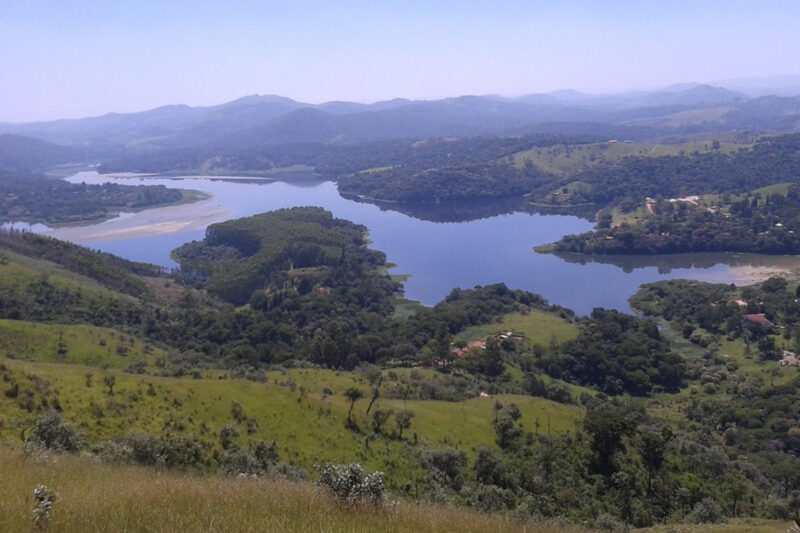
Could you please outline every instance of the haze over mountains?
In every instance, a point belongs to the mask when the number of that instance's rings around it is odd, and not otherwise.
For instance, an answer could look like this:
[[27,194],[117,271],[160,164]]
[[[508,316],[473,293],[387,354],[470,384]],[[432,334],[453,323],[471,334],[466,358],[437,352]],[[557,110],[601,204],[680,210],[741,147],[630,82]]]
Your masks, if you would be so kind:
[[[724,82],[732,88],[698,84],[678,84],[659,90],[603,95],[594,95],[569,90],[511,98],[493,95],[452,97],[439,100],[409,100],[401,98],[369,104],[350,102],[305,103],[275,95],[253,95],[215,106],[197,107],[170,105],[136,113],[111,113],[96,117],[29,123],[0,123],[0,151],[13,152],[12,161],[0,160],[2,168],[17,170],[31,169],[30,161],[44,162],[48,165],[69,162],[94,163],[137,154],[211,147],[218,151],[243,150],[256,146],[305,143],[346,144],[394,139],[413,139],[542,133],[571,134],[590,134],[602,137],[640,140],[660,137],[714,132],[765,131],[795,131],[800,129],[800,77],[787,76],[773,79],[743,79]],[[67,146],[81,146],[80,150],[53,147],[43,159],[42,150],[48,147],[40,141]],[[28,143],[16,136],[32,137],[38,141]]]

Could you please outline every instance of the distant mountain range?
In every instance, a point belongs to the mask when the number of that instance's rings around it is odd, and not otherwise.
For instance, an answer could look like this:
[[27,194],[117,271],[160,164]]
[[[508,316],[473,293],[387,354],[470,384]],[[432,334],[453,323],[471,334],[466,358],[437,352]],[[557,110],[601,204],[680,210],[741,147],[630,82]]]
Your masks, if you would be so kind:
[[[393,139],[410,139],[550,133],[620,135],[639,140],[675,135],[737,131],[800,131],[800,96],[788,96],[793,83],[800,89],[800,77],[730,80],[726,87],[684,83],[659,90],[600,95],[562,91],[511,98],[489,95],[427,100],[396,99],[377,103],[331,102],[313,105],[274,95],[251,95],[216,106],[200,107],[169,105],[138,113],[112,113],[97,117],[30,123],[0,123],[0,160],[0,168],[40,167],[69,161],[98,162],[131,155],[201,147],[218,147],[221,151],[244,150],[253,146],[305,143],[344,144]],[[18,135],[59,145],[48,152],[45,145],[31,141],[28,149]],[[773,85],[782,87],[773,94],[760,94]]]

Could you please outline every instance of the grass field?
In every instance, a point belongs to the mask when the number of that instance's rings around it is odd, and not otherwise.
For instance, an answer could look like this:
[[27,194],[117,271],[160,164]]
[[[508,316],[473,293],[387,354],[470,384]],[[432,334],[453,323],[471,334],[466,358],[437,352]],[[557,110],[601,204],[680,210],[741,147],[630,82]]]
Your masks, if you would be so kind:
[[[619,142],[607,142],[572,145],[558,145],[550,147],[536,147],[513,155],[512,160],[515,166],[522,168],[529,161],[540,170],[564,176],[572,175],[597,165],[603,162],[613,162],[628,157],[654,157],[671,155],[690,154],[696,151],[701,153],[712,151],[712,140],[703,140],[677,144],[650,144]],[[721,142],[720,151],[727,153],[734,152],[749,145]]]
[[0,319],[0,354],[22,360],[40,362],[74,364],[104,368],[123,369],[136,361],[145,362],[147,370],[155,370],[154,363],[157,359],[166,357],[166,352],[141,340],[112,329],[83,325],[59,325]]
[[33,531],[33,490],[42,483],[58,493],[46,531],[141,531],[160,532],[193,531],[216,532],[420,532],[499,532],[554,533],[581,530],[575,527],[563,528],[519,521],[510,518],[473,512],[466,510],[400,502],[382,507],[344,506],[311,485],[277,481],[195,476],[131,466],[109,466],[87,458],[51,455],[47,458],[28,458],[6,445],[0,448],[0,483],[3,493],[0,503],[0,524],[4,531]]
[[518,334],[522,334],[529,345],[537,345],[548,346],[553,338],[560,344],[576,338],[578,334],[578,328],[572,323],[553,314],[534,310],[526,314],[512,313],[507,315],[499,322],[477,326],[466,329],[455,336],[455,340],[467,342],[478,340],[497,333],[511,331]]

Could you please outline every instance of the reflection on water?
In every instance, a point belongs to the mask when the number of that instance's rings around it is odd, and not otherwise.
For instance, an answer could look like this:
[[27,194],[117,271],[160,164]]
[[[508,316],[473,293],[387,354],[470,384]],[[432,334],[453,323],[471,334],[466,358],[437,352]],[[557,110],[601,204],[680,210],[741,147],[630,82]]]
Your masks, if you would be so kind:
[[[659,257],[560,256],[533,253],[532,247],[555,241],[565,235],[589,231],[593,225],[587,219],[560,211],[556,213],[530,210],[516,201],[495,201],[476,204],[444,205],[438,204],[410,207],[359,202],[341,197],[333,183],[310,179],[303,182],[243,179],[235,181],[199,178],[175,179],[160,177],[144,179],[110,178],[91,173],[82,173],[69,177],[69,181],[163,184],[168,187],[200,190],[214,196],[212,200],[166,209],[173,218],[166,224],[163,208],[128,214],[125,218],[85,228],[53,231],[53,236],[72,235],[69,240],[132,259],[173,267],[169,252],[183,243],[203,238],[205,225],[221,220],[241,217],[284,207],[316,205],[369,228],[373,248],[384,251],[389,261],[397,265],[391,272],[412,275],[405,283],[407,297],[434,305],[456,287],[467,288],[499,282],[540,294],[550,301],[573,309],[580,314],[588,314],[595,306],[629,310],[627,300],[641,284],[671,278],[688,278],[727,283],[768,277],[770,269],[792,268],[794,259],[742,254],[699,254]],[[129,231],[113,233],[108,228],[121,228]]]
[[613,265],[620,268],[626,273],[631,273],[635,270],[656,267],[660,275],[668,275],[675,269],[708,269],[720,264],[725,264],[732,268],[741,267],[748,267],[781,270],[790,270],[800,267],[800,256],[772,255],[741,253],[726,253],[712,252],[677,254],[656,255],[588,255],[560,252],[552,254],[567,262],[582,265],[588,265],[594,263]]
[[533,214],[574,216],[590,220],[594,219],[596,208],[556,208],[534,207],[525,198],[510,198],[490,199],[478,201],[464,201],[441,203],[400,204],[396,203],[362,199],[351,195],[344,196],[356,202],[367,203],[378,206],[382,211],[395,211],[423,221],[440,222],[466,222],[518,212],[525,212]]

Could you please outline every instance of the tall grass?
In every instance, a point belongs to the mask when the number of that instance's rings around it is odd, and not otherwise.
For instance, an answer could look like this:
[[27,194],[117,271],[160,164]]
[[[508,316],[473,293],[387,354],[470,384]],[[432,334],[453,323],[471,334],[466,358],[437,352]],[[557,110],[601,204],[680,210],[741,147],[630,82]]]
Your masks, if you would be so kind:
[[577,529],[522,522],[511,518],[437,506],[402,502],[381,507],[346,507],[311,485],[271,480],[236,479],[213,476],[198,476],[130,466],[114,466],[101,463],[91,458],[54,455],[36,458],[26,457],[20,451],[4,446],[0,451],[0,531],[28,531],[33,525],[33,489],[42,484],[58,492],[48,531],[248,532],[451,532],[507,532],[558,533]]

